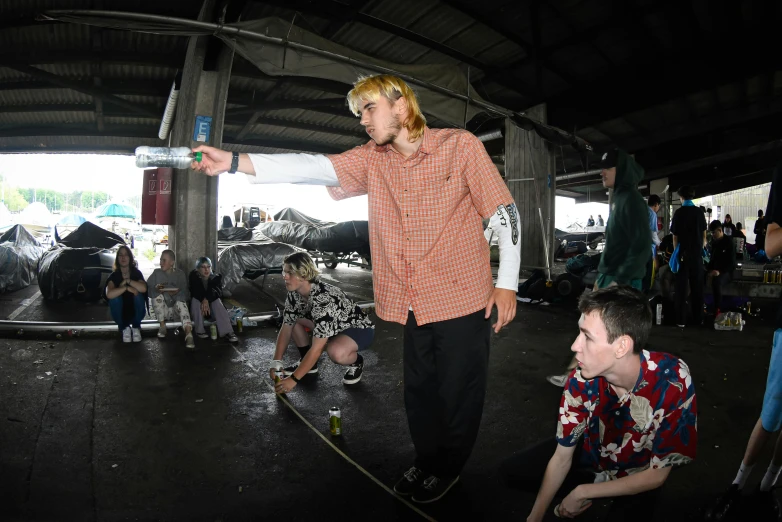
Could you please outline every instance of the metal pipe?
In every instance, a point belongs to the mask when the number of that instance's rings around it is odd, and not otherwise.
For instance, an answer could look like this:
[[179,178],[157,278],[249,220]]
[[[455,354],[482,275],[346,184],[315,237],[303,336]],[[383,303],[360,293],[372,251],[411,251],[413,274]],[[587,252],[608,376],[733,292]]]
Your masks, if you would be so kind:
[[[118,328],[116,323],[112,321],[90,322],[53,322],[31,321],[16,321],[0,320],[0,331],[6,330],[15,331],[47,332],[64,333],[70,330],[82,332],[117,332]],[[243,319],[259,322],[278,317],[281,311],[277,310],[272,312],[264,312],[244,315]],[[161,324],[155,320],[145,320],[140,323],[141,330],[157,330]],[[166,321],[167,328],[175,328],[183,325],[181,321]],[[374,302],[357,303],[360,308],[367,309],[375,306]]]
[[481,142],[485,142],[493,140],[503,138],[503,133],[502,129],[497,129],[492,131],[487,131],[483,133],[477,134],[475,135]]
[[546,233],[545,226],[542,214],[542,210],[541,207],[538,207],[538,212],[540,219],[541,231],[544,244],[544,252],[546,260],[546,264],[548,268],[546,269],[547,273],[547,280],[551,280],[551,264],[549,255],[549,251],[548,238]]
[[[218,24],[168,16],[117,11],[95,10],[75,10],[47,10],[38,19],[58,19],[58,17],[105,17],[140,22],[149,22],[166,25],[176,24],[197,29],[201,35],[225,36],[235,38],[245,38],[273,45],[290,48],[328,58],[332,60],[381,73],[394,75],[408,82],[431,90],[507,117],[515,116],[526,117],[542,127],[569,137],[589,148],[584,140],[562,130],[529,118],[522,112],[516,112],[489,102],[474,99],[469,96],[401,72],[394,69],[371,63],[288,40],[284,38],[273,37],[239,28],[231,25]],[[76,21],[80,23],[90,24],[84,21]]]
[[602,171],[602,169],[592,169],[584,171],[570,174],[556,175],[556,182],[572,179],[576,179],[590,176],[600,174]]
[[178,73],[175,78],[171,88],[159,129],[158,136],[160,140],[166,140],[168,136],[170,128],[174,118],[178,98],[180,90],[181,78],[181,73]]

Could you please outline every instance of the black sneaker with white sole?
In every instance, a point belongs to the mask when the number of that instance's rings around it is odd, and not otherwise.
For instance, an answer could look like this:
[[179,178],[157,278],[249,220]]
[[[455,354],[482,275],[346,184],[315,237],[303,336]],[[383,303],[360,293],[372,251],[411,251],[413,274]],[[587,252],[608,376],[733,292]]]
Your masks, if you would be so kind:
[[459,476],[452,478],[439,478],[434,476],[430,476],[423,481],[423,485],[414,492],[412,498],[413,502],[420,503],[431,503],[440,499],[458,482]]
[[[293,364],[284,368],[282,373],[287,377],[294,373],[301,363],[301,359]],[[306,374],[318,374],[318,366],[317,361],[314,366]]]
[[361,379],[362,374],[363,370],[363,357],[358,354],[356,362],[348,366],[347,365],[347,370],[343,378],[343,383],[348,385],[352,385],[358,383]]
[[393,491],[402,496],[410,496],[422,486],[424,481],[427,477],[424,471],[412,465],[404,474],[394,486]]

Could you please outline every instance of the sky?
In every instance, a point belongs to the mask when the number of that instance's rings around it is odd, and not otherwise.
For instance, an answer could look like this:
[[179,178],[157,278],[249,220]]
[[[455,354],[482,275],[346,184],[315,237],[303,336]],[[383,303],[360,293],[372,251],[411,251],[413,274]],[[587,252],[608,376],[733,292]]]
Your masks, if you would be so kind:
[[[143,170],[135,167],[134,156],[127,155],[49,154],[0,154],[0,177],[6,179],[9,185],[24,188],[44,188],[64,192],[86,190],[107,192],[118,201],[140,193],[142,188]],[[235,205],[251,203],[279,210],[285,207],[292,207],[314,218],[330,221],[366,220],[368,214],[366,196],[336,202],[329,197],[325,188],[320,186],[282,185],[256,185],[248,183],[246,176],[224,174],[220,176],[219,195],[219,206],[221,215],[228,213]],[[557,197],[555,227],[563,229],[575,222],[585,224],[589,215],[607,217],[608,205],[593,203],[576,205],[571,198]]]

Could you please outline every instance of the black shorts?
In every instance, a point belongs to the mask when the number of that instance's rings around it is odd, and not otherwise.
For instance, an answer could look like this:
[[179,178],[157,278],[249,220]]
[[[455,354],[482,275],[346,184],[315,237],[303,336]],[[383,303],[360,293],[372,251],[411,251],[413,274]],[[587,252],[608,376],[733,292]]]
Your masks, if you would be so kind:
[[[349,328],[336,335],[346,335],[355,341],[358,346],[358,352],[368,349],[374,338],[374,328]],[[337,336],[333,336],[329,339],[332,339]]]

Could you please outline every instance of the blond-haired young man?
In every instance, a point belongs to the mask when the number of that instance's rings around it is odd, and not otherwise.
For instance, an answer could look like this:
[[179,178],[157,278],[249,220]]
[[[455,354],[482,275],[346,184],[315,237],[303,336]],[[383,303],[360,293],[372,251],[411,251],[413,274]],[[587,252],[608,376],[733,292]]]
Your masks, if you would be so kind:
[[[348,94],[348,104],[371,138],[366,144],[337,155],[277,154],[238,154],[203,146],[193,149],[203,152],[203,160],[192,167],[212,176],[228,171],[246,173],[251,183],[297,183],[325,185],[332,198],[339,199],[368,194],[371,250],[377,315],[382,319],[404,324],[404,396],[409,427],[416,452],[415,462],[393,488],[397,492],[423,504],[440,499],[457,481],[477,437],[485,397],[491,329],[488,320],[495,305],[498,311],[495,333],[515,317],[520,252],[517,211],[512,197],[479,139],[462,129],[429,129],[412,89],[402,80],[389,74],[360,78]],[[500,264],[497,285],[493,285],[488,249],[483,234],[482,219],[490,219],[499,236]]]

